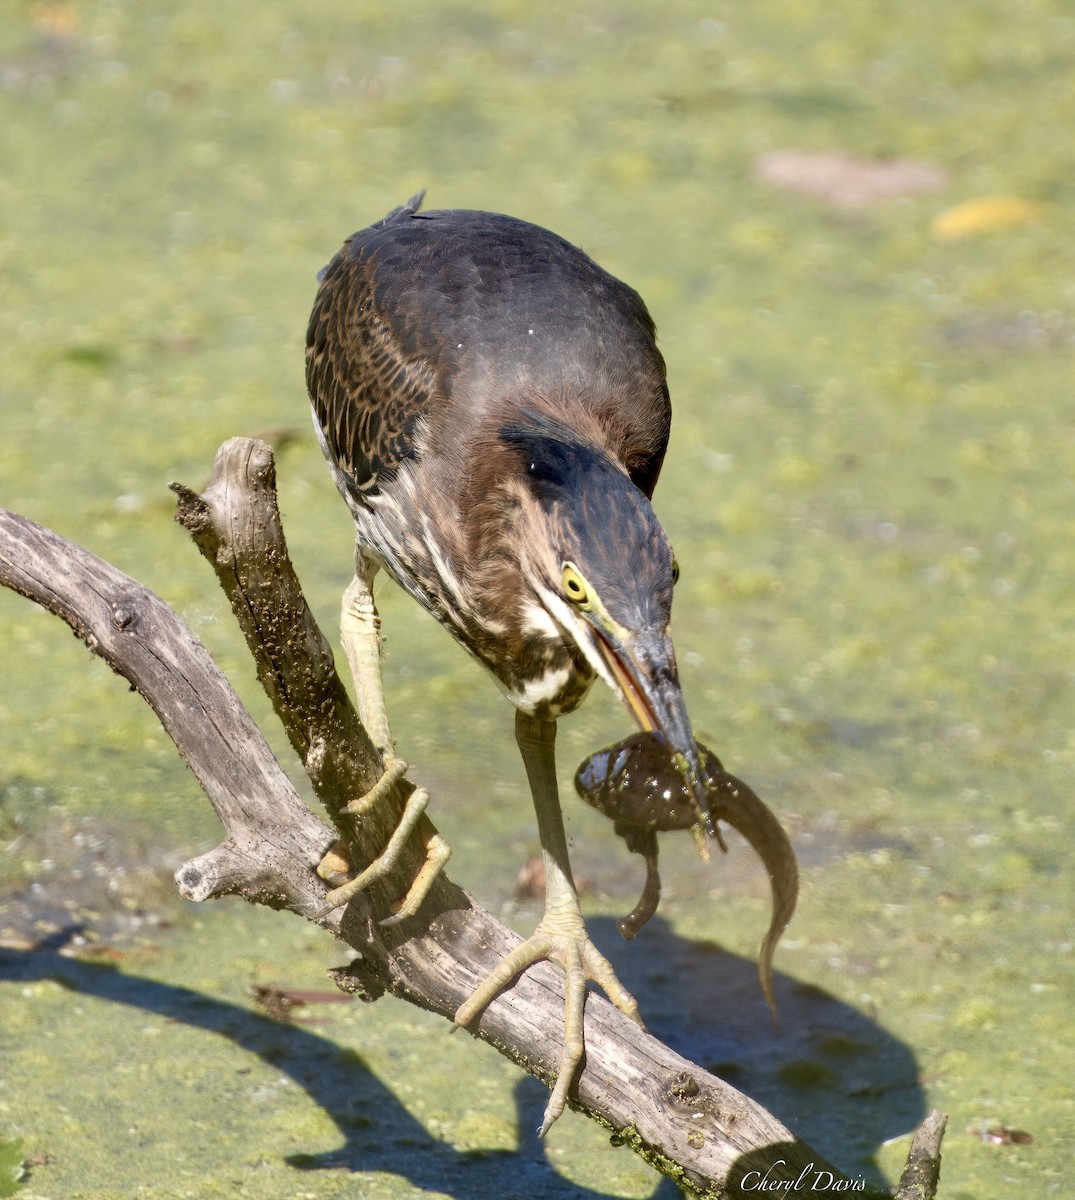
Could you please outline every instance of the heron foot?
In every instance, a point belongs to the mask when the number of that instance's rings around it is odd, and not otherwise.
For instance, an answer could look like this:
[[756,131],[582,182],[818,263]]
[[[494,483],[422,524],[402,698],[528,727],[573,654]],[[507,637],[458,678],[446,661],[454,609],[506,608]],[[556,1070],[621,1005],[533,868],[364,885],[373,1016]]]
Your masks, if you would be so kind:
[[[397,864],[403,847],[414,832],[428,804],[429,794],[424,788],[416,787],[407,799],[401,819],[381,854],[354,878],[348,878],[353,870],[345,842],[337,842],[323,858],[317,869],[318,875],[333,886],[322,908],[313,915],[319,919],[351,900],[356,894],[387,875]],[[381,925],[395,924],[416,913],[451,854],[450,847],[436,831],[429,833],[425,844],[426,858],[405,895],[392,905],[392,915],[382,920]],[[408,765],[404,760],[393,757],[387,761],[381,777],[371,790],[348,804],[345,811],[359,818],[385,798],[407,771]]]
[[507,988],[522,971],[537,962],[549,960],[558,964],[565,973],[564,1039],[556,1080],[538,1132],[543,1137],[564,1110],[568,1094],[584,1051],[584,1010],[587,980],[601,987],[615,1006],[634,1022],[642,1026],[636,1001],[619,981],[611,965],[589,938],[578,909],[573,912],[547,912],[534,934],[505,956],[454,1015],[456,1027],[468,1026],[486,1005]]

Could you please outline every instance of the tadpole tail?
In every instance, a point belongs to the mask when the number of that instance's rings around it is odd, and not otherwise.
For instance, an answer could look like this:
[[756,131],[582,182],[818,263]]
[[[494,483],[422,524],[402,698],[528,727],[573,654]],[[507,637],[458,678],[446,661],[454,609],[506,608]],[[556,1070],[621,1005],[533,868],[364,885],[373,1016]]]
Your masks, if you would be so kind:
[[798,893],[798,870],[796,857],[788,836],[773,813],[748,785],[733,775],[721,771],[711,774],[710,806],[713,819],[726,821],[742,835],[761,859],[770,879],[772,898],[771,921],[759,951],[758,968],[759,981],[775,1023],[780,1024],[773,987],[772,962],[776,947],[795,910]]

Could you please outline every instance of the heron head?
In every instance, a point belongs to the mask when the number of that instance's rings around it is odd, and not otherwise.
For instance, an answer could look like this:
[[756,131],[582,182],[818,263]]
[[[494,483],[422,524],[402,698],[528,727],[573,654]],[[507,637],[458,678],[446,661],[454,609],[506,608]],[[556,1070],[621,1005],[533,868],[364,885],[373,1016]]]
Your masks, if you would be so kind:
[[500,436],[521,452],[519,460],[526,470],[526,492],[533,502],[521,506],[519,537],[524,576],[533,593],[531,601],[538,602],[596,672],[620,696],[642,730],[660,734],[698,804],[700,816],[708,812],[703,774],[680,685],[670,629],[673,590],[679,571],[671,545],[649,501],[618,462],[604,450],[580,440],[570,429],[547,417],[504,427]]

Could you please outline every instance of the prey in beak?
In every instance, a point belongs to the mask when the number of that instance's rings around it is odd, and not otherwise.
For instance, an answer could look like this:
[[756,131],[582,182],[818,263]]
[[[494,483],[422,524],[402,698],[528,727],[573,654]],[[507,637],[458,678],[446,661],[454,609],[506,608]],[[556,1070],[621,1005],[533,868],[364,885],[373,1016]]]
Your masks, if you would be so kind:
[[595,625],[597,647],[613,688],[618,692],[643,732],[656,734],[666,745],[673,765],[689,791],[697,818],[690,829],[700,856],[706,861],[709,857],[707,833],[716,836],[724,848],[711,816],[708,788],[679,682],[671,639],[665,631],[647,630],[635,636],[620,637]]

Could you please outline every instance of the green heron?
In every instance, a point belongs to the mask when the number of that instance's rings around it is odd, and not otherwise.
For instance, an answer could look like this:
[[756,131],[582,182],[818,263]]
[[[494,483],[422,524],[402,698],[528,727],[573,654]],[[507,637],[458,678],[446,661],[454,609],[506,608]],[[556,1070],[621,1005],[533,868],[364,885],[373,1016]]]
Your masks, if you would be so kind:
[[[599,984],[623,1013],[640,1023],[636,1004],[587,935],[572,876],[558,794],[554,752],[556,718],[576,708],[598,676],[622,697],[641,728],[661,735],[697,806],[699,846],[704,845],[706,789],[678,678],[669,624],[677,563],[650,501],[665,454],[670,422],[669,395],[653,322],[640,296],[566,241],[541,227],[502,215],[465,210],[420,211],[421,193],[348,241],[322,273],[307,337],[307,381],[321,445],[356,527],[356,571],[343,602],[342,640],[354,674],[362,719],[386,760],[385,779],[361,804],[372,803],[407,767],[396,757],[384,707],[372,580],[381,567],[492,673],[516,708],[516,736],[533,796],[546,874],[546,908],[536,931],[509,955],[454,1014],[464,1027],[527,966],[553,960],[565,971],[565,1034],[558,1076],[542,1125],[543,1134],[562,1111],[583,1049],[583,1006],[587,979]],[[427,863],[392,919],[414,914],[448,851],[442,842],[427,846]],[[368,873],[328,894],[328,906],[345,903]],[[426,799],[419,790],[400,827],[405,837]]]

